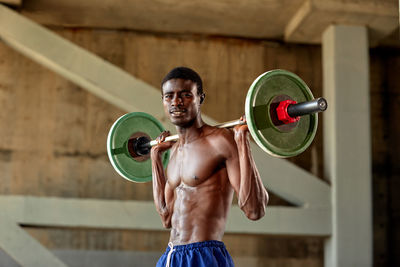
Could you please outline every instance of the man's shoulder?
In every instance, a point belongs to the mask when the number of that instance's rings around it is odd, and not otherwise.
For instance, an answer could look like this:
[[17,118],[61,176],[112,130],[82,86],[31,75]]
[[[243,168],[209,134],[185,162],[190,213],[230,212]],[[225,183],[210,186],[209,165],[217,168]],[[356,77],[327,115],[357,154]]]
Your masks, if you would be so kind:
[[216,145],[225,146],[230,146],[234,144],[235,144],[233,131],[230,129],[224,128],[220,128],[213,126],[211,126],[207,125],[207,126],[204,130],[204,135],[209,141],[210,142]]
[[203,130],[204,136],[212,137],[213,138],[217,137],[228,138],[233,138],[233,131],[227,128],[219,128],[214,126],[206,125],[205,125]]

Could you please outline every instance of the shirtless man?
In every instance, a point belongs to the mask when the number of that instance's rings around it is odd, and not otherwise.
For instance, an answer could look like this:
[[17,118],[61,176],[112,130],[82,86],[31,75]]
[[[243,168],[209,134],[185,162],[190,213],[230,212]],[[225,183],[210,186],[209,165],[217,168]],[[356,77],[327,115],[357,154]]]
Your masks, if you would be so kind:
[[[237,126],[232,130],[213,127],[204,123],[201,117],[201,106],[205,97],[202,88],[202,81],[198,74],[189,68],[180,67],[172,70],[162,81],[162,99],[165,113],[176,127],[179,137],[178,142],[163,142],[169,132],[162,133],[157,139],[159,143],[151,149],[153,180],[153,192],[156,209],[160,215],[164,227],[171,228],[169,247],[159,260],[156,267],[169,266],[173,267],[182,266],[233,266],[232,259],[221,241],[224,233],[227,216],[231,205],[234,191],[237,196],[239,206],[250,220],[257,220],[264,216],[268,198],[268,194],[264,187],[251,154],[248,137],[248,130],[247,125]],[[171,149],[170,160],[166,171],[164,171],[161,159],[162,152]]]

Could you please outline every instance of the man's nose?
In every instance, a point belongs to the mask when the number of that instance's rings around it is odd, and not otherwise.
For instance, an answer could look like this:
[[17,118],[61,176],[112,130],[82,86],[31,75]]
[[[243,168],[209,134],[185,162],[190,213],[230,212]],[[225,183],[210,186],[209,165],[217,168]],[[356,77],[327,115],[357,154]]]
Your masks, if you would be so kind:
[[173,106],[177,106],[182,104],[182,99],[179,95],[175,95],[172,100],[172,104]]

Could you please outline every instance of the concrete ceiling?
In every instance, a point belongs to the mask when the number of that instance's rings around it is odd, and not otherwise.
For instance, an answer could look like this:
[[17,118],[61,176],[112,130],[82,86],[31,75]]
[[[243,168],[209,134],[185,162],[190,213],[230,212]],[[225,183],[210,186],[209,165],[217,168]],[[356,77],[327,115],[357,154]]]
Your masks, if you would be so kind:
[[399,44],[398,39],[399,13],[398,0],[241,0],[145,0],[9,0],[0,0],[17,6],[22,14],[44,25],[53,26],[84,27],[114,29],[125,29],[166,33],[212,35],[264,39],[300,43],[321,43],[321,34],[330,24],[359,25],[365,25],[369,27],[371,44],[375,45],[384,43]]

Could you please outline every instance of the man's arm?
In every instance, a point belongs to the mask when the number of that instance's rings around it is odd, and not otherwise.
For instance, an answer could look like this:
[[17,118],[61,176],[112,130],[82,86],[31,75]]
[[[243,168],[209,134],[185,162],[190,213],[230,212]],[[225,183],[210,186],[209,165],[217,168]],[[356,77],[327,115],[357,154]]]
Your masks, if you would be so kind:
[[162,153],[173,145],[171,142],[163,142],[168,133],[162,133],[157,139],[160,143],[151,149],[152,173],[153,193],[154,201],[156,209],[160,216],[164,227],[169,229],[171,226],[171,222],[173,203],[174,196],[173,191],[168,184],[163,165],[162,160]]
[[238,197],[238,202],[239,206],[250,220],[257,220],[265,215],[265,209],[268,202],[268,194],[263,184],[260,176],[251,153],[249,140],[248,137],[249,132],[246,124],[240,126],[236,126],[234,130],[234,141],[231,145],[231,152],[229,157],[227,160],[227,168],[229,179]]

